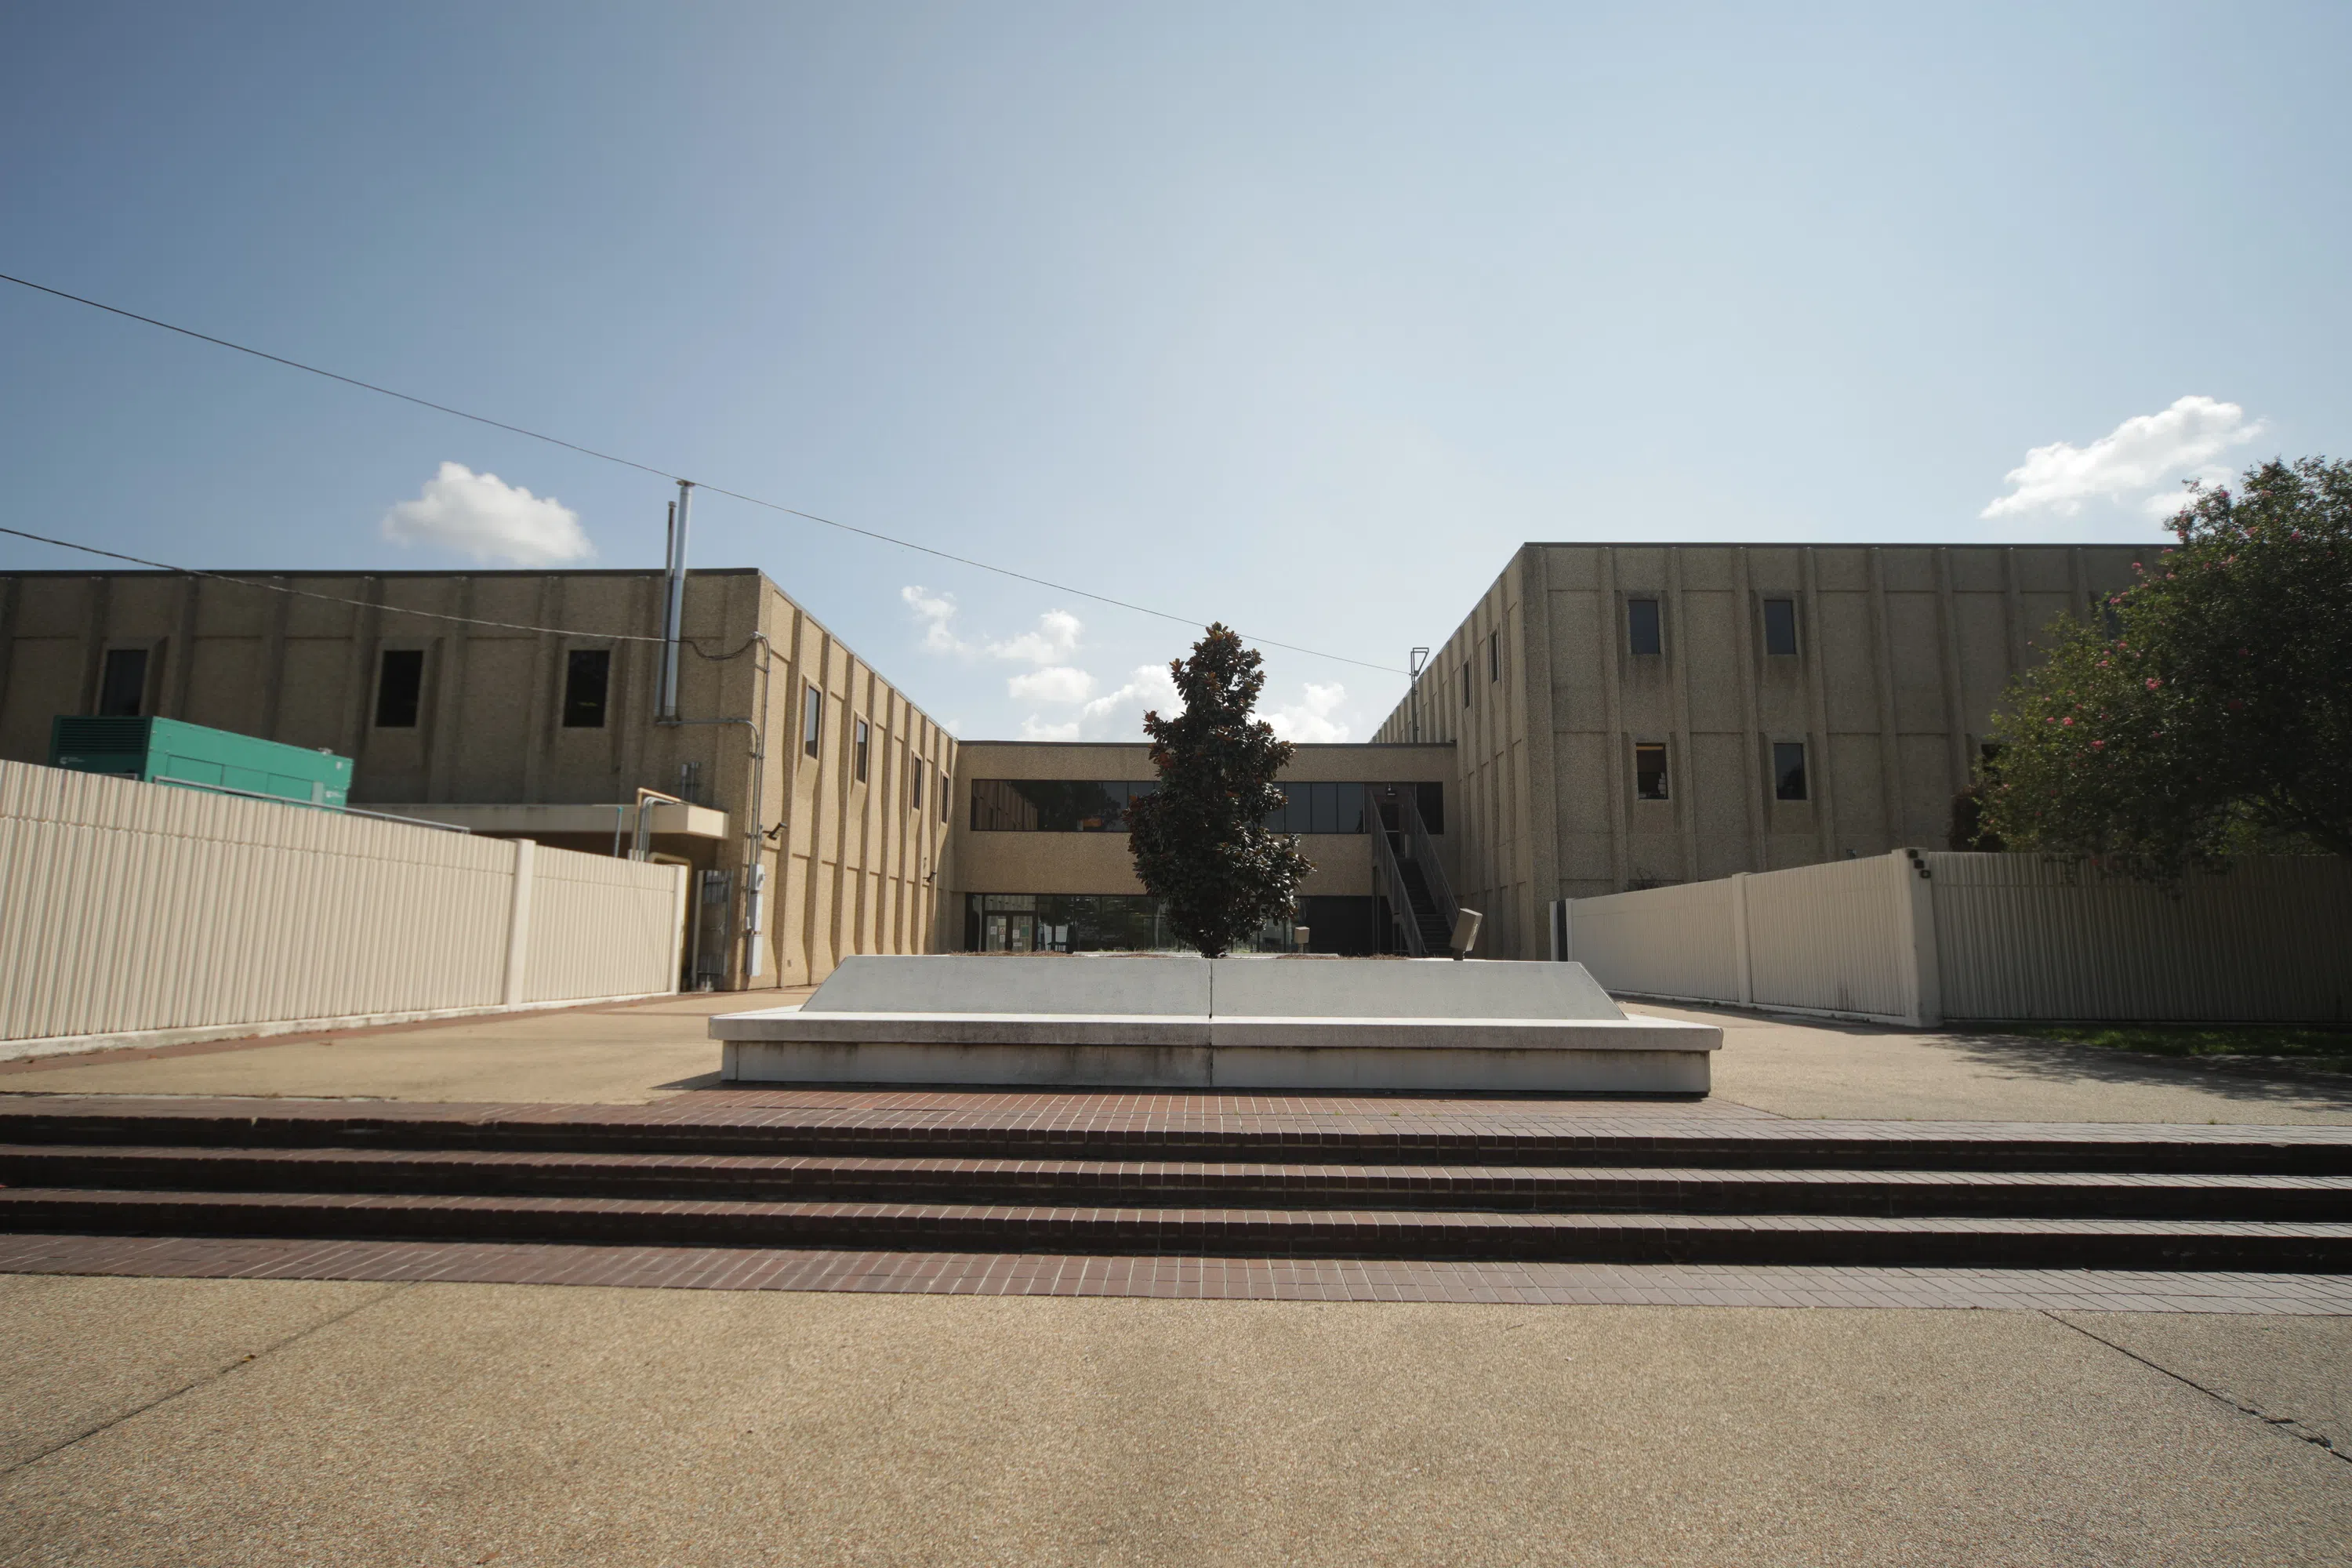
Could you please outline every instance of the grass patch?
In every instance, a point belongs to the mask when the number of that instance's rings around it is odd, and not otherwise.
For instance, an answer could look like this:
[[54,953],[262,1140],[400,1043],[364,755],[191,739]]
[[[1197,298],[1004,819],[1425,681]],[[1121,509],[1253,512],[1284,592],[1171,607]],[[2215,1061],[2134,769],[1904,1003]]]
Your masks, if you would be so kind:
[[2266,1025],[2064,1024],[2018,1022],[1990,1026],[1992,1031],[2079,1045],[2179,1058],[2250,1057],[2292,1061],[2302,1066],[2339,1072],[2352,1072],[2352,1026]]

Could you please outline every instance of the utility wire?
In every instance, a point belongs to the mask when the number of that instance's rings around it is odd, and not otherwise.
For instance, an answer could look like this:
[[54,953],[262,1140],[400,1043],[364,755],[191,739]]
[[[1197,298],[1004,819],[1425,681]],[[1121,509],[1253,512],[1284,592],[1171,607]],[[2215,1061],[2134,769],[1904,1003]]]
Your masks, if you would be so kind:
[[[656,467],[263,351],[12,275],[0,273],[0,280],[287,367],[676,482],[684,483],[760,508],[979,570],[1125,610],[1192,626],[1207,624],[1196,617],[1172,614],[931,547],[720,487],[695,481]],[[1248,641],[1391,674],[1410,673],[1382,665],[1244,633]],[[44,540],[71,549],[88,548],[53,540]],[[436,618],[462,621],[467,617],[444,616]]]

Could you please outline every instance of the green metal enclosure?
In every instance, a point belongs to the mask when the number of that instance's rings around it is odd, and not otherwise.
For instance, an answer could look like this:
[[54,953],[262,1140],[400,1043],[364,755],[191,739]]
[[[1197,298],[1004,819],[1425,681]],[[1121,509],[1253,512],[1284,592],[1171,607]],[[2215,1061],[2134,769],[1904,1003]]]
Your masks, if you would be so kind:
[[163,718],[58,716],[53,720],[49,764],[63,769],[122,775],[148,782],[276,799],[340,810],[346,805],[353,764],[350,758]]

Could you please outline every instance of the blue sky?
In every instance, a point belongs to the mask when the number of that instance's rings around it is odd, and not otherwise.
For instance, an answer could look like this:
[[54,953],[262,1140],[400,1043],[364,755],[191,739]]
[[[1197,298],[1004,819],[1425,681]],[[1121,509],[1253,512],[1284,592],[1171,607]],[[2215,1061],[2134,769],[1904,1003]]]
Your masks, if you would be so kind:
[[[2352,10],[2342,5],[1690,8],[1308,6],[132,6],[83,4],[0,11],[0,268],[769,499],[1116,596],[1385,666],[1444,636],[1524,539],[2047,541],[2148,538],[2179,477],[2278,453],[2350,455]],[[453,567],[481,557],[652,565],[660,556],[663,481],[0,286],[0,459],[10,525],[215,569]],[[1186,629],[707,497],[696,510],[697,563],[761,565],[931,712],[969,736],[1130,734],[1148,669],[1182,649]],[[1402,675],[1271,650],[1268,706],[1300,739],[1364,738],[1402,689]],[[64,552],[0,538],[0,568],[74,565]]]

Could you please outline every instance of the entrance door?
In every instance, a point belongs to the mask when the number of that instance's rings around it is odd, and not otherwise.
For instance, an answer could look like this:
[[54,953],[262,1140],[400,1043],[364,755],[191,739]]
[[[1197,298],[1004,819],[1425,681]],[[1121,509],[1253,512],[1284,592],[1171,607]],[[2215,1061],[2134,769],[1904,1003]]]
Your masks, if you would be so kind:
[[1034,912],[989,912],[983,918],[982,952],[1026,953],[1034,951],[1037,919]]

